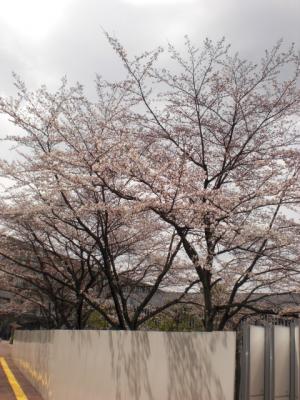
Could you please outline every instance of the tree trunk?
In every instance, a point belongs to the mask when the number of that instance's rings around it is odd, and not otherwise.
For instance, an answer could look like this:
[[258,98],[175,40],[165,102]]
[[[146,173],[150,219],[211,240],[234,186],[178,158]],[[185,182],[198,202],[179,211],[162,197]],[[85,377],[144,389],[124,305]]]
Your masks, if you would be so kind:
[[214,317],[212,303],[211,282],[211,273],[209,270],[205,269],[203,270],[202,271],[202,281],[204,300],[204,313],[203,322],[205,330],[209,332],[213,331],[214,327]]

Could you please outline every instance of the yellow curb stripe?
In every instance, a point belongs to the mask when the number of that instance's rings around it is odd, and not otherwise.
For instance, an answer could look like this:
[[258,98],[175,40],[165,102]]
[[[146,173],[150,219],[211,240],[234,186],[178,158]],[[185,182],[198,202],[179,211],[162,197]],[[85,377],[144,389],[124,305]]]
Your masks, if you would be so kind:
[[17,400],[28,400],[28,399],[15,377],[8,365],[5,359],[6,358],[0,357],[0,363],[6,376],[11,387],[15,395],[16,399]]

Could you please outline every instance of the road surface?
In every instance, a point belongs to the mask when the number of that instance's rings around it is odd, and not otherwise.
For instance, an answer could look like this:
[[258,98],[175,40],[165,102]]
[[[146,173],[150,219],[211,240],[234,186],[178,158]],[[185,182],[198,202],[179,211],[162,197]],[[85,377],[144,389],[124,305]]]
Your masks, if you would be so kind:
[[18,369],[13,362],[11,356],[11,348],[12,346],[7,343],[2,341],[0,344],[0,400],[43,400],[42,398],[29,382],[24,376]]

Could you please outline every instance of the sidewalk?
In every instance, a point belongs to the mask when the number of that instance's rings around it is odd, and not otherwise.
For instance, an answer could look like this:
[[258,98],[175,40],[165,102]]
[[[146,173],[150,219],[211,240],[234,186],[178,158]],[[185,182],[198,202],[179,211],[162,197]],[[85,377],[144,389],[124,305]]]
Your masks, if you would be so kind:
[[0,400],[43,400],[42,398],[29,382],[24,376],[17,368],[13,362],[11,356],[11,346],[6,342],[0,342]]

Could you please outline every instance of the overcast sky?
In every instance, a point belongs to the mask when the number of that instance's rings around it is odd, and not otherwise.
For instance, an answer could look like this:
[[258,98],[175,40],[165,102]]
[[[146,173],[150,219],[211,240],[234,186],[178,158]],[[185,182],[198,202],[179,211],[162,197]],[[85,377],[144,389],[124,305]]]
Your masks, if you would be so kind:
[[[0,94],[7,95],[14,94],[11,76],[12,71],[17,72],[26,81],[28,88],[35,88],[44,83],[54,89],[63,75],[67,75],[71,83],[78,80],[85,85],[87,92],[91,93],[96,72],[108,79],[120,78],[122,68],[118,59],[108,44],[102,32],[102,28],[118,37],[131,54],[137,53],[160,45],[164,45],[169,41],[179,47],[183,45],[183,35],[188,34],[194,43],[199,43],[207,36],[213,39],[218,39],[225,36],[235,49],[250,58],[258,58],[264,49],[271,46],[281,37],[287,42],[296,42],[296,46],[300,49],[300,0],[74,0],[0,0],[1,7],[0,20]],[[10,129],[6,122],[0,119],[0,136],[3,137]],[[0,150],[0,157],[7,156],[7,148],[3,146]]]

